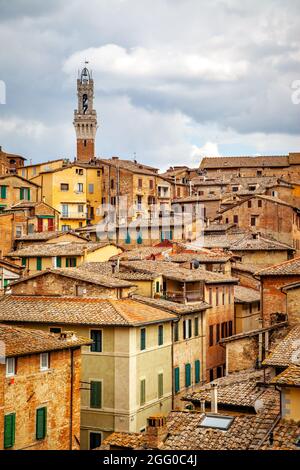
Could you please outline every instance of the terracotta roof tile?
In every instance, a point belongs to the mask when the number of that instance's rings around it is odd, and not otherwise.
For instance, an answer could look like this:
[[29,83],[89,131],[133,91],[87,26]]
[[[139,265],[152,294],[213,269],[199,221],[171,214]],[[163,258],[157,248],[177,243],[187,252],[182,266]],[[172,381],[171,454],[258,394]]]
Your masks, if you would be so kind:
[[5,354],[7,357],[39,353],[46,351],[58,350],[78,346],[91,344],[91,340],[86,338],[79,337],[74,334],[67,335],[66,340],[56,335],[42,331],[36,330],[31,330],[27,328],[22,328],[0,324],[0,341],[4,343],[5,347]]
[[260,276],[279,275],[300,275],[300,257],[296,257],[296,258],[277,264],[264,269],[257,272],[256,274]]
[[300,387],[300,358],[299,360],[299,364],[292,364],[280,374],[274,377],[271,381],[271,383],[276,383],[277,385],[288,386],[296,386]]
[[264,361],[263,365],[278,367],[287,367],[291,364],[300,364],[299,350],[300,340],[300,326],[297,325],[286,335],[284,339],[280,341],[280,342],[268,356]]
[[20,296],[6,295],[0,299],[0,321],[11,322],[40,322],[44,323],[97,325],[116,326],[136,326],[142,324],[155,323],[175,320],[176,316],[153,307],[144,305],[142,309],[140,303],[134,300],[128,298],[120,300],[115,300],[90,298]]
[[106,242],[96,242],[98,243],[88,242],[77,243],[69,242],[57,242],[59,243],[48,244],[42,243],[31,245],[26,246],[15,251],[10,252],[7,256],[10,257],[35,257],[39,256],[43,257],[64,256],[82,256],[86,250],[89,253],[95,251],[100,248],[107,246],[110,243]]

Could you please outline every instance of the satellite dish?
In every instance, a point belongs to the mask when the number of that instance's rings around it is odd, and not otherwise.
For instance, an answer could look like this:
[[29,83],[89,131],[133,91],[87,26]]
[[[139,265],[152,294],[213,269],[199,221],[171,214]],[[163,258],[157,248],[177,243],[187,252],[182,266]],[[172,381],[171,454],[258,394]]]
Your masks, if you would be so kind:
[[192,262],[193,269],[198,269],[200,267],[200,263],[197,259],[193,259]]
[[254,404],[254,406],[256,413],[260,412],[264,407],[264,404],[262,400],[258,399],[257,399]]

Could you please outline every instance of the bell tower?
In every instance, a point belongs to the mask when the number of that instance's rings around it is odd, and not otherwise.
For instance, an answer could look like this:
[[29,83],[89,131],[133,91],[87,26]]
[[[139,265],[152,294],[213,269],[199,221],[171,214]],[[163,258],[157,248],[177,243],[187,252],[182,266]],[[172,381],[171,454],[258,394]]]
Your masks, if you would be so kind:
[[77,78],[77,86],[78,106],[74,113],[74,122],[73,122],[75,129],[77,141],[77,161],[82,162],[88,162],[95,157],[95,139],[97,128],[97,116],[96,112],[93,108],[94,88],[94,82],[90,71],[85,66]]

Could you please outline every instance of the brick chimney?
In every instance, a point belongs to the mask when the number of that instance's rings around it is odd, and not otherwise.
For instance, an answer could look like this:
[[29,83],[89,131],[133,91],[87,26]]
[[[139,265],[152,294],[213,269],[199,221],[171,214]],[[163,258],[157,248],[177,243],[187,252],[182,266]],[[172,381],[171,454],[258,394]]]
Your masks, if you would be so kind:
[[160,415],[155,416],[148,417],[148,424],[146,430],[148,440],[148,444],[149,448],[155,449],[159,447],[159,446],[163,441],[167,435],[166,416]]

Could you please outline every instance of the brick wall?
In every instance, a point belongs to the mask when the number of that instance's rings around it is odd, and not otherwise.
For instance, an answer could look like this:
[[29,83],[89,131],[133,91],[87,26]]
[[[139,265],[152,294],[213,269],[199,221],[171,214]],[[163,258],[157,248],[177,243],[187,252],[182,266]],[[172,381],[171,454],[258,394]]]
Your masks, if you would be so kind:
[[263,320],[263,326],[265,327],[271,325],[271,315],[275,313],[287,313],[286,296],[280,289],[285,285],[290,283],[300,281],[300,276],[264,276],[261,278],[262,284],[262,297],[261,308]]
[[[13,449],[49,450],[70,450],[71,389],[73,388],[72,448],[79,449],[76,437],[79,441],[80,431],[80,376],[81,356],[80,349],[74,350],[73,374],[73,387],[71,385],[71,359],[70,350],[64,350],[50,353],[50,370],[40,372],[40,354],[20,357],[17,360],[17,373],[12,382],[10,378],[4,378],[4,395],[5,399],[4,414],[16,413],[16,426],[15,445]],[[47,434],[45,439],[36,441],[36,409],[43,406],[47,407]],[[3,446],[3,417],[1,422],[1,412],[0,414],[0,450]]]
[[[52,274],[53,273],[48,273],[48,274],[24,281],[22,283],[11,286],[13,294],[20,295],[35,295],[37,294],[46,296],[51,295],[76,296],[76,287],[79,286],[86,290],[86,293],[82,293],[82,297],[93,297],[118,299],[118,289],[94,285],[86,282],[67,278]],[[126,296],[128,289],[124,289],[123,296]]]

